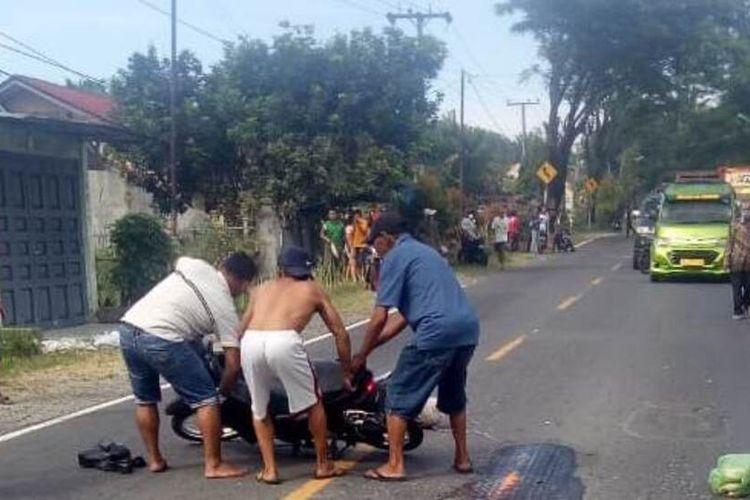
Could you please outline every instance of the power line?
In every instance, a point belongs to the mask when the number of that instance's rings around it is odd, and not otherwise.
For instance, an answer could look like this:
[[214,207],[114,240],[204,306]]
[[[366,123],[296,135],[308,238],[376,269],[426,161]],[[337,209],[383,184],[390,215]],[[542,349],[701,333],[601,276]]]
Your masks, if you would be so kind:
[[352,0],[334,0],[358,10],[380,17],[382,17],[383,13],[375,10],[367,5],[361,4]]
[[0,32],[0,36],[20,46],[41,57],[51,62],[56,63],[57,62],[45,54],[31,46],[11,36],[6,33]]
[[[216,35],[208,31],[182,19],[178,19],[177,22],[186,27],[201,35],[224,45],[231,44],[231,42]],[[135,0],[148,8],[165,16],[171,17],[171,13],[148,0]]]
[[470,77],[468,80],[469,85],[471,86],[479,102],[485,113],[491,122],[498,132],[504,135],[508,135],[490,110],[490,109],[481,93],[473,82]]
[[8,72],[1,69],[0,70],[0,74],[3,74],[8,76],[12,76],[12,74]]
[[45,57],[30,53],[2,43],[0,43],[0,48],[8,50],[24,56],[28,58],[33,59],[48,65],[56,67],[78,76],[87,80],[90,80],[95,82],[104,83],[104,80],[98,79],[86,74],[73,69],[58,62]]
[[486,73],[485,69],[474,53],[470,46],[466,40],[455,25],[451,25],[449,28],[449,33],[453,34],[454,36],[459,42],[463,47],[464,50],[471,60],[475,67],[481,71],[481,73]]

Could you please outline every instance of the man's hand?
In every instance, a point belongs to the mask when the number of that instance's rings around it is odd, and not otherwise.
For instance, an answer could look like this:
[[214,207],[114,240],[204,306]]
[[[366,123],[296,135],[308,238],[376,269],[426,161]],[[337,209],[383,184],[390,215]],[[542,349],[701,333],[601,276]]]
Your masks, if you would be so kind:
[[357,353],[359,354],[354,355],[352,359],[351,368],[352,373],[356,374],[366,367],[367,356],[362,353]]
[[346,371],[346,369],[343,373],[343,380],[344,388],[349,392],[354,392],[355,388],[353,384],[353,376],[351,371]]

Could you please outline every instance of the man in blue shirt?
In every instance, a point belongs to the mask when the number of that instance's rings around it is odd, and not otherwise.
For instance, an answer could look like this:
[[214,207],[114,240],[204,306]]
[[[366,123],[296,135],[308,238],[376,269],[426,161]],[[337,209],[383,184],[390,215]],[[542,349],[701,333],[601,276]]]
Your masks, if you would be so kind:
[[[412,338],[401,354],[389,381],[386,402],[388,417],[389,463],[365,473],[365,478],[384,481],[400,481],[405,479],[403,449],[407,421],[417,417],[434,389],[438,387],[438,410],[449,415],[455,443],[454,469],[461,474],[473,472],[468,452],[466,434],[466,391],[467,367],[472,357],[479,335],[479,323],[475,310],[468,300],[449,265],[434,249],[417,241],[406,230],[402,219],[396,214],[386,213],[372,227],[369,240],[383,259],[376,305],[360,351],[353,359],[353,371],[365,365],[368,355],[377,347],[387,342],[409,326],[413,332]],[[388,310],[395,307],[398,311],[388,322]]]

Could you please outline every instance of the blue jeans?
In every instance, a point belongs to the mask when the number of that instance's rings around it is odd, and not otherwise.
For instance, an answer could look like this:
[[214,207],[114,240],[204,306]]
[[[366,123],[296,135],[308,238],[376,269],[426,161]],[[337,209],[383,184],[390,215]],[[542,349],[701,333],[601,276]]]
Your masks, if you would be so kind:
[[407,345],[401,353],[396,366],[388,383],[386,398],[386,410],[390,413],[412,420],[418,416],[434,389],[438,387],[438,401],[437,406],[440,411],[449,415],[454,415],[465,411],[467,398],[466,394],[467,368],[476,346],[468,346],[453,348],[419,350],[415,345]]
[[218,390],[202,356],[203,347],[199,344],[187,341],[179,342],[168,341],[132,326],[123,324],[119,328],[120,344],[124,360],[127,367],[132,388],[137,405],[153,405],[161,401],[161,393],[159,379],[160,374],[188,404],[191,408],[195,409],[205,406],[219,404]]

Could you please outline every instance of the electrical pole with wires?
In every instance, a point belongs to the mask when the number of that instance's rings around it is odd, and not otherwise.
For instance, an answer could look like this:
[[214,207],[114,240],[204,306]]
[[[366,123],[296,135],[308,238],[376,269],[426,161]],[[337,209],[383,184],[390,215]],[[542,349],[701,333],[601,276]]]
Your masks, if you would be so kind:
[[459,166],[460,170],[459,175],[459,181],[461,196],[461,201],[460,205],[462,217],[464,210],[464,201],[465,195],[464,191],[465,185],[465,154],[466,150],[465,131],[465,92],[466,72],[463,68],[461,71],[460,94],[460,133],[459,142],[460,146],[459,157]]
[[521,107],[522,129],[522,163],[526,162],[527,154],[527,129],[526,108],[529,106],[539,105],[540,103],[539,99],[534,100],[518,101],[516,102],[512,101],[508,101],[507,105],[510,107]]
[[389,13],[385,16],[393,26],[398,20],[407,20],[414,21],[416,25],[418,39],[422,39],[424,35],[424,27],[430,20],[437,19],[443,19],[447,24],[451,23],[453,19],[452,15],[448,12],[433,13],[432,11],[424,12],[414,11],[410,9],[405,13]]
[[177,0],[171,0],[171,54],[170,77],[169,93],[170,105],[170,130],[169,153],[169,169],[171,204],[171,232],[175,237],[177,233],[178,207],[177,198],[176,148],[177,137],[176,116],[176,97],[177,75]]

